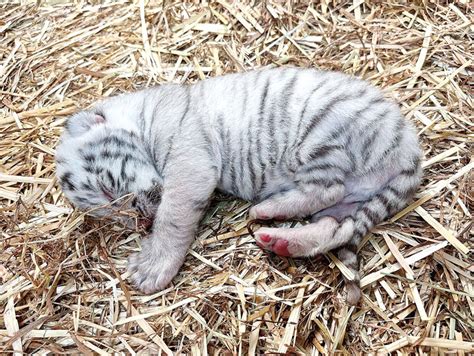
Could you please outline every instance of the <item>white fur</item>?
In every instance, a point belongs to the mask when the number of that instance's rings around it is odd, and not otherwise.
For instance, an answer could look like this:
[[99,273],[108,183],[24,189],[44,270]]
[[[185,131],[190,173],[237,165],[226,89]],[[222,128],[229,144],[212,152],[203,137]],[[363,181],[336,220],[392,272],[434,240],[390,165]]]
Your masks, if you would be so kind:
[[[380,92],[363,81],[338,73],[287,68],[251,72],[218,77],[189,86],[167,85],[107,99],[92,109],[73,116],[58,148],[58,174],[67,197],[81,208],[92,208],[109,203],[108,194],[95,194],[79,187],[84,180],[99,181],[93,190],[98,191],[108,184],[106,175],[86,172],[82,150],[97,147],[97,167],[105,165],[120,184],[118,188],[110,189],[117,195],[128,193],[136,194],[160,186],[161,202],[152,206],[143,193],[142,200],[145,210],[154,214],[152,235],[142,242],[142,251],[131,257],[129,267],[133,281],[143,292],[151,292],[165,287],[177,273],[184,260],[207,202],[216,188],[246,199],[260,202],[249,211],[252,218],[302,217],[320,212],[319,221],[297,229],[260,229],[256,238],[263,247],[271,249],[277,240],[285,240],[291,255],[304,256],[322,253],[350,242],[353,234],[373,225],[360,209],[376,208],[383,211],[382,200],[371,201],[375,194],[385,194],[383,188],[390,184],[402,192],[409,191],[419,183],[418,160],[420,153],[416,135],[408,123],[404,123],[397,106],[382,99]],[[122,187],[120,161],[101,157],[102,146],[96,144],[101,137],[113,134],[126,136],[132,133],[137,149],[123,148],[140,159],[128,168],[127,175],[137,177],[127,180],[127,189]],[[402,206],[409,196],[399,197],[387,191],[394,207]],[[414,168],[414,173],[404,178],[398,174]],[[355,221],[337,222],[348,216],[358,216]],[[348,263],[354,264],[354,254],[346,253]],[[273,242],[264,242],[261,235],[271,235]],[[78,186],[72,190],[68,182]],[[379,220],[389,214],[388,209]],[[101,216],[108,212],[103,207]]]

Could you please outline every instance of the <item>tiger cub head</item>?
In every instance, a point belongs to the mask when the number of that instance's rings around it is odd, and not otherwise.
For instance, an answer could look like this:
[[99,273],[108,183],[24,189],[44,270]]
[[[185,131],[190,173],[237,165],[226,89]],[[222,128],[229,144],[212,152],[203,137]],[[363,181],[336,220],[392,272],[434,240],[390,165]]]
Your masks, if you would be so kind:
[[92,215],[99,217],[110,217],[130,226],[132,221],[138,221],[146,227],[150,227],[161,197],[162,179],[158,173],[154,164],[141,141],[137,131],[132,127],[126,129],[116,125],[117,121],[114,117],[108,117],[112,112],[104,110],[99,106],[93,109],[80,112],[74,115],[68,120],[56,151],[56,172],[61,187],[66,197],[79,209],[86,210]]

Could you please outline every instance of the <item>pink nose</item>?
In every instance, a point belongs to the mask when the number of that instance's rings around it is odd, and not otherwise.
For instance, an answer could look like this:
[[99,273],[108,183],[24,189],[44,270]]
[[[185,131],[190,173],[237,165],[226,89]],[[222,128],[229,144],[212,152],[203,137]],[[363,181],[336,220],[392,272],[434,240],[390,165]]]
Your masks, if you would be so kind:
[[141,228],[145,229],[146,231],[150,231],[152,228],[153,224],[153,220],[149,218],[139,218],[137,224],[138,222],[138,227]]

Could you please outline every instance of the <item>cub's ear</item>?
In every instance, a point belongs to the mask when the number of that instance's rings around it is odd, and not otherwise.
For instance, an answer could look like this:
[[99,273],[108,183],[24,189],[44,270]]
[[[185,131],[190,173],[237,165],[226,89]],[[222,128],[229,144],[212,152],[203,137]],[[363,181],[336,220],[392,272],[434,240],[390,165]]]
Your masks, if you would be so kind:
[[88,132],[93,126],[98,125],[105,124],[106,120],[104,115],[100,113],[91,111],[84,111],[76,114],[69,118],[66,123],[66,130],[71,136],[75,137],[80,136]]

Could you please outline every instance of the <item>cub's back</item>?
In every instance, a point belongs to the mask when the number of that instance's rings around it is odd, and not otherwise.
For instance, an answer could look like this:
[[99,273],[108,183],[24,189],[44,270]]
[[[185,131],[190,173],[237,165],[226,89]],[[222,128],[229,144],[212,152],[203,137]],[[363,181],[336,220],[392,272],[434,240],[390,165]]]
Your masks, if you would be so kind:
[[376,168],[382,160],[394,161],[403,159],[403,151],[409,151],[408,160],[419,153],[417,141],[410,124],[405,121],[396,105],[383,97],[382,92],[367,82],[338,72],[320,71],[312,69],[276,68],[222,76],[200,82],[193,86],[193,94],[199,99],[198,111],[206,117],[212,130],[222,168],[220,185],[227,191],[247,199],[251,199],[282,188],[289,182],[298,178],[294,175],[310,166],[342,169],[342,180],[349,174],[364,175]]

